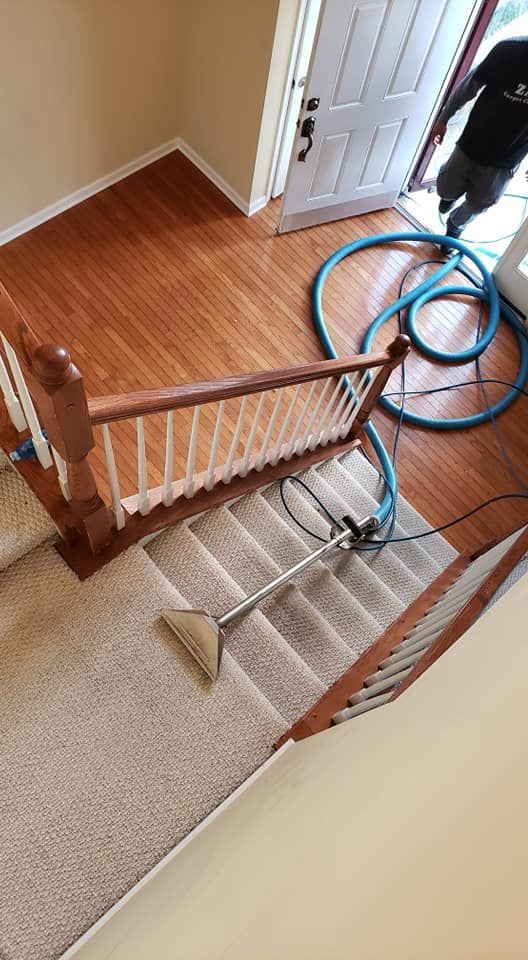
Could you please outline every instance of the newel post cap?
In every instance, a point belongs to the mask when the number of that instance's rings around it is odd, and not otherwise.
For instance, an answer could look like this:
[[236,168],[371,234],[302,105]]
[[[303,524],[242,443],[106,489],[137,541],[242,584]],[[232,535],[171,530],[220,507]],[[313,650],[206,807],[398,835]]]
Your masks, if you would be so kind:
[[32,360],[32,364],[34,372],[39,381],[43,384],[51,386],[63,384],[68,380],[73,368],[70,354],[65,348],[57,344],[51,343],[47,343],[37,347],[33,354]]

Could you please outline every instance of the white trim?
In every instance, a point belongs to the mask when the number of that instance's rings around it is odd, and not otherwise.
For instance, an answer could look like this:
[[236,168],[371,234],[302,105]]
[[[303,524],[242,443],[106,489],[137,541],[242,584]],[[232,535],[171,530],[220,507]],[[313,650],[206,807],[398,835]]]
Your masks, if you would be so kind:
[[248,217],[257,210],[250,209],[261,201],[259,199],[252,206],[200,156],[200,155],[181,138],[177,138],[177,148],[227,197]]
[[269,199],[273,197],[273,186],[276,178],[279,156],[285,132],[285,123],[294,82],[295,82],[303,32],[305,25],[307,9],[309,0],[298,0],[298,7],[296,24],[290,52],[290,59],[280,109],[276,137],[266,192]]
[[249,218],[265,207],[269,199],[266,195],[262,195],[262,196],[254,200],[248,205],[247,215]]
[[0,232],[0,246],[5,244],[83,201],[177,149],[179,145],[179,138],[174,138],[148,152],[108,174],[98,179]]
[[176,846],[118,901],[76,941],[61,955],[60,960],[69,960],[76,955],[81,948],[156,875],[160,872],[177,856],[205,829],[220,815],[266,771],[284,752],[295,745],[294,740],[290,739],[277,750],[227,798],[199,824]]
[[268,200],[265,195],[249,203],[180,137],[176,137],[171,140],[148,152],[108,174],[96,180],[26,218],[0,231],[0,247],[78,204],[172,152],[179,150],[229,199],[248,217],[253,215],[265,206]]

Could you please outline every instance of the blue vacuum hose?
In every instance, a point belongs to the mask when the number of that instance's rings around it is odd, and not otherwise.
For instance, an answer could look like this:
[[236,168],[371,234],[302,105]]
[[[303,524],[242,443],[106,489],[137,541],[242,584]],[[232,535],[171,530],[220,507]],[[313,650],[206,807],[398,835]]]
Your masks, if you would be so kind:
[[[519,369],[515,383],[516,388],[523,388],[528,377],[528,343],[525,332],[516,314],[500,297],[493,277],[478,255],[459,239],[448,238],[448,247],[458,251],[426,280],[392,303],[375,318],[368,328],[361,345],[362,352],[372,352],[378,331],[401,310],[407,309],[406,331],[414,345],[426,356],[441,363],[463,364],[477,359],[486,349],[496,335],[501,317],[512,327],[518,340],[520,357]],[[473,347],[455,353],[442,351],[427,343],[417,327],[419,310],[428,302],[437,298],[462,294],[476,298],[489,304],[488,324]],[[338,355],[325,323],[322,300],[325,282],[332,269],[345,258],[360,250],[397,241],[413,241],[446,244],[446,236],[418,231],[381,234],[362,238],[340,248],[326,260],[316,276],[312,294],[312,305],[315,328],[328,358],[335,359]],[[518,396],[518,389],[511,389],[499,402],[483,411],[466,417],[446,418],[431,418],[409,412],[388,397],[379,398],[383,407],[403,422],[426,428],[440,430],[453,430],[472,427],[492,419],[509,407]],[[377,512],[380,523],[385,523],[391,514],[397,494],[397,477],[390,457],[373,425],[369,421],[366,432],[377,454],[387,485],[384,497]],[[463,253],[477,266],[482,278],[482,286],[466,285],[439,285],[440,281],[459,265]]]

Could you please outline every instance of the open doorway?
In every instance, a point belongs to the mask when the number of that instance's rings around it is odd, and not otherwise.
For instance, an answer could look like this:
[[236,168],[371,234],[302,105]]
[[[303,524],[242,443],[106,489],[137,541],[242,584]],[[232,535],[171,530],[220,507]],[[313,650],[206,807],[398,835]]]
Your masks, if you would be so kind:
[[[474,101],[464,106],[450,122],[442,144],[436,146],[429,140],[417,158],[406,189],[400,198],[400,206],[420,227],[437,232],[444,232],[445,226],[438,212],[438,199],[435,188],[436,178],[440,168],[450,155],[465,125]],[[484,59],[499,41],[528,35],[528,0],[488,0],[483,4],[472,31],[460,53],[458,65],[443,98],[442,107],[451,92],[467,73]],[[464,232],[464,239],[474,244],[480,253],[492,263],[500,258],[526,218],[528,211],[528,185],[525,178],[526,162],[520,167],[500,202],[478,217]]]

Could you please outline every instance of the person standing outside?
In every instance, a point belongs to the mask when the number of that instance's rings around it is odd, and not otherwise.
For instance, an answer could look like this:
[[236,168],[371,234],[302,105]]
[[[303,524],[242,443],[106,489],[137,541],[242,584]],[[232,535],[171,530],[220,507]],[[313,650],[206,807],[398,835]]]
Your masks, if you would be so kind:
[[[448,214],[446,236],[458,238],[469,223],[482,212],[497,203],[528,150],[528,36],[499,42],[482,62],[465,77],[452,93],[440,114],[432,132],[433,143],[438,146],[444,139],[448,122],[461,107],[478,96],[461,135],[451,155],[438,174],[436,188],[440,199],[439,213]],[[454,206],[461,197],[463,202]],[[443,251],[449,252],[447,244]]]

